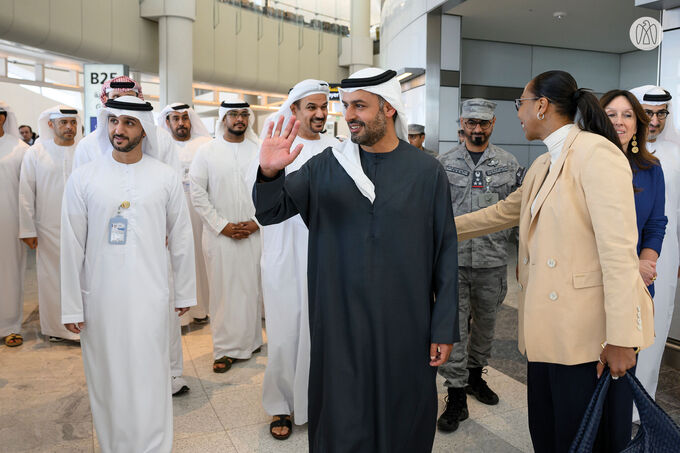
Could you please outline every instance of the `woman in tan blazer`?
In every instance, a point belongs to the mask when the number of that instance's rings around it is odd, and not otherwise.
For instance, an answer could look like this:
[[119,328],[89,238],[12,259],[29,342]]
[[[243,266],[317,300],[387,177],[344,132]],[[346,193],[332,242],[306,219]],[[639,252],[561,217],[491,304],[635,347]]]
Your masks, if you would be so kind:
[[[459,241],[519,225],[518,275],[519,285],[519,348],[528,358],[527,387],[530,431],[535,452],[567,452],[578,427],[599,377],[606,364],[616,380],[636,365],[636,349],[646,347],[653,342],[653,305],[638,269],[636,218],[631,168],[621,150],[615,130],[593,94],[578,87],[572,76],[564,71],[550,71],[537,76],[527,84],[521,97],[515,101],[519,117],[527,139],[544,141],[549,151],[537,158],[528,171],[521,187],[498,204],[455,218]],[[630,441],[632,400],[625,382],[613,382],[608,397],[596,451],[619,451]]]

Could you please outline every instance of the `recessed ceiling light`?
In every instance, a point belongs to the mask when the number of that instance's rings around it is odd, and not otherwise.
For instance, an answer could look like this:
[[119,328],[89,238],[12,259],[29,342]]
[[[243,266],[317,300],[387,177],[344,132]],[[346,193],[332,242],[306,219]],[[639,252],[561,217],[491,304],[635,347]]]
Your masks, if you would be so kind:
[[557,19],[557,20],[561,20],[565,18],[563,17],[566,17],[567,13],[562,11],[557,11],[553,13],[553,17]]

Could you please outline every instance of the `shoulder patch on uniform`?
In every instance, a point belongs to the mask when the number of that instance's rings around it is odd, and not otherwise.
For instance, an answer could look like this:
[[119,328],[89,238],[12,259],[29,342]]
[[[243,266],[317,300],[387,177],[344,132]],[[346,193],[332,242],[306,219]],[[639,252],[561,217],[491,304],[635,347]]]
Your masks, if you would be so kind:
[[521,186],[525,177],[527,170],[525,167],[519,167],[516,173],[516,184],[518,187]]
[[500,167],[489,170],[486,171],[486,175],[489,176],[509,171],[509,167],[507,166],[503,166],[501,167]]
[[457,168],[446,164],[445,169],[446,171],[458,174],[465,176],[468,176],[471,172],[468,170]]

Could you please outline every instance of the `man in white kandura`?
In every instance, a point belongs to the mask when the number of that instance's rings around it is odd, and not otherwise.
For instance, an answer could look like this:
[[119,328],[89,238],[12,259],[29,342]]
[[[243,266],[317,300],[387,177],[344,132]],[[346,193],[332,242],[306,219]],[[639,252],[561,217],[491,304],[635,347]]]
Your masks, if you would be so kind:
[[23,286],[26,263],[26,247],[18,240],[19,230],[19,179],[22,160],[28,147],[21,138],[14,112],[6,103],[0,101],[0,211],[2,215],[0,219],[0,292],[0,338],[4,338],[5,346],[14,347],[23,344],[23,338],[20,333],[23,315]]
[[259,140],[248,124],[253,114],[248,103],[222,103],[220,108],[215,139],[199,148],[190,167],[191,199],[194,207],[204,223],[202,242],[209,283],[211,328],[213,338],[214,372],[221,373],[228,371],[236,359],[249,359],[262,345],[260,270],[261,240],[251,193],[245,180],[249,167],[258,154]]
[[[653,345],[641,351],[639,355],[635,374],[650,395],[655,398],[661,362],[673,315],[675,296],[680,264],[679,250],[680,206],[680,146],[673,140],[680,136],[675,129],[672,121],[667,121],[669,115],[677,114],[672,110],[670,93],[659,86],[647,85],[630,90],[635,95],[650,119],[647,141],[647,149],[658,158],[662,166],[665,183],[665,213],[668,221],[662,247],[663,252],[656,263],[657,277],[655,283],[654,309],[655,339]],[[637,411],[634,407],[633,417],[634,421],[640,420]]]
[[199,147],[212,140],[210,133],[193,108],[186,104],[175,103],[165,107],[161,112],[158,119],[159,128],[164,130],[171,134],[179,151],[178,155],[181,168],[181,173],[184,190],[191,217],[194,234],[197,284],[197,294],[198,304],[190,309],[189,313],[182,317],[181,324],[186,325],[190,323],[192,319],[197,325],[208,323],[209,301],[209,292],[206,269],[201,246],[203,225],[201,219],[191,204],[190,193],[189,169]]
[[[186,380],[182,377],[183,371],[183,357],[181,347],[181,328],[177,325],[179,321],[172,316],[169,328],[171,329],[170,342],[171,365],[173,374],[171,389],[172,395],[180,395],[190,390]],[[141,84],[126,76],[120,76],[103,83],[101,90],[100,99],[103,107],[110,100],[115,100],[124,96],[136,97],[144,101]],[[101,126],[108,134],[108,124],[97,124],[97,128],[80,141],[76,149],[74,158],[73,169],[99,158],[108,156],[108,150],[102,149],[98,141],[98,130]],[[176,170],[180,175],[179,149],[169,133],[161,128],[156,127],[155,132],[157,136],[157,144],[154,157]],[[169,296],[168,310],[172,311],[174,306],[173,301],[174,296],[171,289]],[[169,283],[170,288],[174,286],[171,279]],[[167,264],[171,265],[169,255]],[[168,272],[170,278],[172,278],[172,272]]]
[[201,242],[203,226],[200,218],[191,204],[189,191],[190,185],[188,174],[190,165],[199,146],[211,140],[210,134],[200,118],[193,109],[186,104],[175,103],[165,107],[161,112],[158,119],[159,129],[163,129],[171,135],[179,151],[178,157],[182,169],[181,174],[184,193],[191,219],[194,243],[196,270],[197,304],[180,318],[172,316],[170,324],[170,357],[172,380],[172,394],[176,396],[188,392],[190,387],[183,377],[183,359],[181,333],[181,325],[188,325],[193,317],[196,324],[204,324],[208,322],[208,286],[206,269],[201,246]]
[[60,233],[62,196],[66,181],[71,173],[74,152],[77,144],[81,137],[81,122],[77,110],[63,105],[43,111],[39,118],[39,130],[40,140],[26,151],[21,167],[19,194],[20,216],[19,237],[32,249],[37,249],[37,275],[40,323],[42,334],[49,336],[50,341],[78,340],[79,334],[67,331],[61,322],[60,287]]
[[[266,326],[268,345],[267,354],[268,358],[263,385],[263,408],[274,417],[269,429],[272,436],[281,440],[288,438],[292,431],[291,412],[297,425],[307,423],[307,400],[310,352],[307,275],[307,259],[308,229],[298,214],[297,215],[281,223],[262,227],[263,248],[261,263],[262,287],[266,316]],[[268,118],[263,127],[263,132],[282,115],[286,124],[293,115],[301,122],[298,134],[292,146],[304,145],[302,152],[285,170],[286,174],[297,170],[308,160],[328,148],[339,144],[337,139],[321,134],[327,121],[329,88],[327,82],[309,79],[298,83],[290,92],[288,98],[279,111]],[[259,158],[253,167],[251,177],[254,184]]]
[[[102,85],[100,98],[102,106],[109,100],[114,100],[123,96],[134,96],[144,101],[141,84],[126,76],[120,76],[113,79],[108,80]],[[179,172],[180,168],[178,156],[179,152],[171,135],[161,128],[156,128],[158,148],[157,152],[157,158],[163,162],[174,168]],[[73,169],[102,156],[102,151],[97,142],[95,130],[80,141],[76,149],[73,161]]]
[[[196,304],[193,241],[190,221],[178,172],[157,159],[157,137],[150,104],[135,97],[123,97],[108,101],[98,115],[99,125],[97,135],[100,147],[106,151],[106,156],[76,169],[67,183],[62,210],[62,321],[69,330],[81,334],[83,359],[95,429],[103,452],[170,452],[172,448],[173,424],[169,354],[168,272],[173,272],[175,310],[179,316]],[[170,253],[172,268],[168,266],[167,249]]]

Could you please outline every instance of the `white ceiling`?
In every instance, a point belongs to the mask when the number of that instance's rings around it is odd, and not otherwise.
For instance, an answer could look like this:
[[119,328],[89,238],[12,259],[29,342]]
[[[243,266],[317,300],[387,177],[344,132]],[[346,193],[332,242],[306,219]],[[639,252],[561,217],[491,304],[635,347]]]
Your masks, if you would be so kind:
[[[462,38],[487,40],[577,49],[622,53],[636,50],[629,38],[629,29],[634,20],[642,16],[649,16],[659,19],[659,11],[634,6],[635,0],[466,0],[444,12],[462,16]],[[568,14],[561,20],[555,19],[552,14],[558,10]]]

